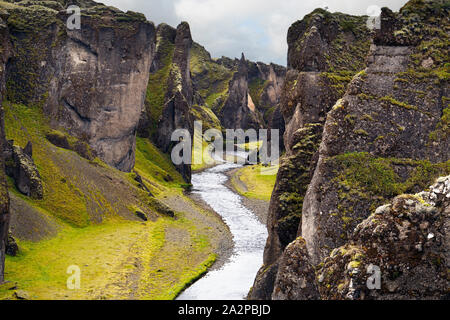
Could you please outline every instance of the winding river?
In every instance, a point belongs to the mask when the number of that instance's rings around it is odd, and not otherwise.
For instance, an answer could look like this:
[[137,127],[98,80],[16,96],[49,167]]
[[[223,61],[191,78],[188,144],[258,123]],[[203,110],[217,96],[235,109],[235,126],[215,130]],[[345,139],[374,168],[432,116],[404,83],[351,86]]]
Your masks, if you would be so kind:
[[233,254],[229,260],[222,268],[210,272],[204,277],[195,283],[179,296],[178,300],[241,300],[245,299],[254,281],[256,275],[263,262],[263,253],[268,234],[266,228],[257,218],[254,213],[245,207],[240,196],[225,186],[228,179],[225,172],[242,166],[240,164],[225,163],[201,173],[194,174],[192,179],[193,193],[199,194],[204,201],[223,218],[229,227],[233,236],[235,245]]

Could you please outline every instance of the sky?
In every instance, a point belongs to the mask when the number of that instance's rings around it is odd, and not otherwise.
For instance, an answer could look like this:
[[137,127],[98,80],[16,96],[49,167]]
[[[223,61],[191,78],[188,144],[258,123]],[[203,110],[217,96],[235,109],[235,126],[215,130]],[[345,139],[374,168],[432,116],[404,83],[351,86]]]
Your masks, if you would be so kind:
[[149,21],[153,21],[156,25],[163,22],[175,27],[182,21],[186,21],[190,24],[193,40],[202,45],[216,58],[226,56],[231,58],[240,57],[243,51],[247,59],[268,63],[272,62],[286,66],[287,58],[287,32],[290,25],[315,9],[328,7],[329,12],[340,12],[357,15],[369,15],[378,10],[374,8],[388,7],[397,12],[408,0],[261,0],[98,0],[105,4],[114,6],[124,11],[129,10],[144,13]]

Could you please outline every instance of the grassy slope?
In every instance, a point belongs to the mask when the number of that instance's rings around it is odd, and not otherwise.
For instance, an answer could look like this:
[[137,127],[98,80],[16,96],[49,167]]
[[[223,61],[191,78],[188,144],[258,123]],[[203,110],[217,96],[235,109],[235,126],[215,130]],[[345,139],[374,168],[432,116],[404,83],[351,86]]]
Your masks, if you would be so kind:
[[[200,132],[195,132],[195,140],[202,142],[200,147],[195,144],[193,148],[193,152],[192,157],[193,155],[192,169],[194,172],[204,170],[212,167],[216,165],[216,161],[212,158],[210,144],[201,137]],[[200,161],[196,162],[197,159],[201,159],[201,164]]]
[[191,50],[190,68],[193,79],[199,79],[197,84],[200,94],[209,108],[212,108],[215,112],[220,111],[222,105],[217,101],[222,101],[223,104],[228,94],[228,86],[234,74],[234,70],[230,70],[223,66],[211,60],[206,50],[198,44],[194,44]]
[[[32,299],[173,299],[190,282],[205,272],[215,259],[215,245],[210,241],[212,234],[205,231],[208,227],[201,224],[201,217],[207,214],[201,208],[197,211],[200,218],[193,221],[186,218],[184,212],[176,212],[177,220],[161,216],[146,200],[148,196],[137,187],[132,174],[122,173],[105,165],[99,159],[89,162],[72,152],[54,147],[44,138],[44,134],[49,128],[39,109],[5,102],[7,137],[23,147],[29,140],[33,142],[34,159],[40,171],[44,185],[44,200],[36,201],[20,196],[26,202],[59,224],[59,232],[56,237],[39,242],[18,241],[21,250],[18,257],[7,257],[6,279],[17,284],[17,289],[27,291]],[[185,199],[182,193],[182,179],[165,156],[156,149],[148,140],[138,138],[136,169],[143,177],[148,188],[158,197],[174,195]],[[81,269],[81,290],[71,291],[66,289],[67,267],[77,264]],[[128,207],[137,207],[145,211],[153,221],[146,222],[132,221],[135,217]],[[0,286],[0,299],[12,298],[15,292]],[[103,223],[93,224],[91,217],[100,217]],[[17,194],[10,179],[9,190]],[[109,183],[101,179],[107,174]],[[172,182],[165,182],[168,174]],[[184,237],[173,237],[174,233]]]
[[262,200],[266,201],[270,201],[273,190],[275,185],[278,168],[277,166],[264,168],[262,165],[256,165],[254,166],[248,166],[236,171],[231,180],[233,187],[243,196],[250,198]]

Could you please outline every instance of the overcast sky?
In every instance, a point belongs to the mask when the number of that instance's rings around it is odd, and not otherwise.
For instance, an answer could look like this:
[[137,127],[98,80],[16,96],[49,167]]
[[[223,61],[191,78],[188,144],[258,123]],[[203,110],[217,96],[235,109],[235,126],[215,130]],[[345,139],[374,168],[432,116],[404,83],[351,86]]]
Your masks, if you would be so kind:
[[287,52],[286,36],[289,26],[294,22],[301,19],[316,8],[321,7],[328,7],[331,12],[340,12],[358,15],[371,15],[368,11],[371,6],[388,7],[395,11],[399,10],[408,0],[262,0],[98,0],[106,4],[114,6],[124,11],[130,10],[144,13],[148,19],[156,24],[164,22],[175,27],[182,21],[189,22],[194,40],[202,45],[215,57],[227,56],[231,58],[239,57],[243,51],[247,58],[254,61],[273,62],[286,66]]

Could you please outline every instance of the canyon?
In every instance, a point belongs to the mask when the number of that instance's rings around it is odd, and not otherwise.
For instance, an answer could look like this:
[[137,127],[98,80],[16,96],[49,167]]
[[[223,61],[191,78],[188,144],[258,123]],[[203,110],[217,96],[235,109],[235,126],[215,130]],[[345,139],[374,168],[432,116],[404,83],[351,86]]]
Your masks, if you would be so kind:
[[[232,249],[229,227],[209,208],[189,194],[195,169],[190,164],[173,165],[169,156],[175,145],[171,135],[178,128],[194,134],[194,121],[202,121],[204,129],[280,129],[282,155],[273,190],[261,198],[270,200],[267,222],[268,235],[262,265],[247,298],[253,300],[448,299],[450,166],[448,34],[450,30],[448,2],[441,0],[410,0],[398,13],[383,7],[379,29],[369,30],[366,18],[318,9],[291,25],[287,35],[287,67],[247,60],[243,52],[240,59],[214,58],[202,45],[194,41],[188,22],[182,22],[175,28],[163,23],[156,26],[139,13],[122,11],[90,0],[69,1],[81,8],[81,29],[69,30],[66,26],[68,1],[7,1],[0,1],[0,284],[11,278],[33,294],[32,298],[145,299],[174,299]],[[56,293],[50,289],[64,280],[63,270],[75,257],[86,267],[91,287],[78,294],[66,290]],[[382,273],[381,290],[368,290],[366,270],[377,265]],[[220,175],[220,188],[242,209],[236,195],[226,188]],[[198,182],[205,197],[213,201],[207,181]],[[101,257],[112,264],[107,267],[95,258],[95,248],[101,248]],[[265,181],[253,173],[261,169],[255,165],[246,180]],[[14,290],[0,288],[0,298],[10,298]],[[70,241],[73,237],[83,245],[93,243],[86,252]],[[198,174],[197,180],[219,170],[220,166]],[[75,254],[56,259],[54,255],[67,249]],[[27,284],[26,277],[38,273],[37,283]],[[244,183],[241,198],[245,199],[251,192]],[[258,228],[258,255],[262,236],[267,234]],[[54,263],[44,267],[38,259],[48,259]],[[19,255],[13,259],[5,258],[7,251]],[[50,271],[57,275],[46,283]]]

